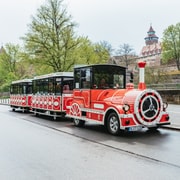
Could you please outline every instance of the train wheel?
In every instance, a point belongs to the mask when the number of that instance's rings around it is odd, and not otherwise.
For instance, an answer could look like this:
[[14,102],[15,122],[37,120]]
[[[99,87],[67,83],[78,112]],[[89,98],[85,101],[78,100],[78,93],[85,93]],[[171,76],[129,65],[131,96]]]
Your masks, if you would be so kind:
[[35,116],[39,116],[39,114],[35,109],[34,114]]
[[112,113],[110,113],[107,120],[107,128],[110,134],[114,135],[118,135],[120,131],[120,128],[119,119],[116,113],[114,112]]
[[74,125],[78,127],[82,127],[84,125],[85,121],[79,119],[78,117],[81,117],[81,111],[80,106],[76,103],[74,103],[71,107],[70,111],[71,115],[75,116],[77,117],[73,118]]
[[77,119],[74,119],[74,125],[78,127],[82,127],[85,123],[85,121]]

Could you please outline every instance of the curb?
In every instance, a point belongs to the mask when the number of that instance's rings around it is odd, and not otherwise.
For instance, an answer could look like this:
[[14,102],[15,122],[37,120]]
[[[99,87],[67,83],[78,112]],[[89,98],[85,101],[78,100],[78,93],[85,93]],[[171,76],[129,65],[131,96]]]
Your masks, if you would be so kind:
[[160,128],[166,129],[177,130],[175,131],[180,131],[180,126],[174,124],[170,126],[161,126]]

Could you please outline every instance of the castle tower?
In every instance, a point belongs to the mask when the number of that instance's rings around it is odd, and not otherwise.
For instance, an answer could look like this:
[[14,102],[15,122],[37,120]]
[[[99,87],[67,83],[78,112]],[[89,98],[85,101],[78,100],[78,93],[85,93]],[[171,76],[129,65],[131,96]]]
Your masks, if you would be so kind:
[[2,45],[0,49],[0,54],[4,53],[5,51],[4,47]]
[[153,28],[152,27],[151,25],[148,32],[147,31],[147,36],[144,38],[145,40],[146,45],[149,45],[153,44],[158,43],[158,39],[159,39],[155,34],[155,32]]
[[162,48],[161,47],[161,43],[158,41],[159,37],[157,37],[153,28],[152,29],[152,25],[150,25],[150,27],[147,33],[147,36],[144,38],[145,42],[145,47],[144,45],[140,53],[140,57],[144,59],[147,63],[147,65],[156,66],[156,65],[160,65],[160,56]]

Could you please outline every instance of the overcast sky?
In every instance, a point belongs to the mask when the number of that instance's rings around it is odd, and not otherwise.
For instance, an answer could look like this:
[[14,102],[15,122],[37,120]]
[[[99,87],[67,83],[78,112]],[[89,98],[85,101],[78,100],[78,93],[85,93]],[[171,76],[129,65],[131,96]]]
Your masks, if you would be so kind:
[[[78,25],[76,31],[78,35],[88,36],[91,41],[94,42],[106,41],[110,43],[114,49],[117,49],[119,45],[126,43],[132,46],[137,54],[139,54],[142,47],[145,43],[144,39],[151,24],[160,40],[160,42],[163,35],[163,31],[170,25],[174,25],[180,21],[180,0],[107,0],[64,0],[64,4],[66,4],[68,13],[72,15],[73,19]],[[37,8],[45,2],[45,0],[0,0],[0,41],[1,45],[8,43],[21,44],[21,40],[19,38],[23,36],[27,31],[27,25],[31,23],[31,16],[37,12]]]

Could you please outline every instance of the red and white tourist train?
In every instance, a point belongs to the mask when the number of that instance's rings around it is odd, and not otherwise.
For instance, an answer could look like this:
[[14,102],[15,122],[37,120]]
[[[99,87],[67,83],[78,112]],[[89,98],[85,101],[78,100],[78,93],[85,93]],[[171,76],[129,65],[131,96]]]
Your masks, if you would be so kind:
[[[114,135],[118,134],[120,130],[131,131],[137,131],[143,128],[156,129],[160,126],[170,124],[169,116],[166,111],[167,103],[163,103],[162,99],[159,93],[152,89],[147,89],[144,80],[144,74],[145,62],[138,62],[139,70],[139,75],[140,79],[137,90],[135,89],[133,83],[126,83],[127,79],[126,68],[121,66],[105,64],[83,66],[74,68],[74,74],[70,72],[59,72],[35,77],[32,81],[32,93],[31,98],[28,98],[31,111],[36,114],[42,114],[51,116],[55,119],[62,116],[73,119],[75,126],[83,126],[86,121],[93,122],[106,126],[109,132]],[[16,99],[15,95],[20,98],[21,94],[11,94],[11,98]],[[10,105],[14,108],[14,103]],[[9,102],[13,103],[15,101],[12,100]],[[28,97],[31,95],[27,94]]]

